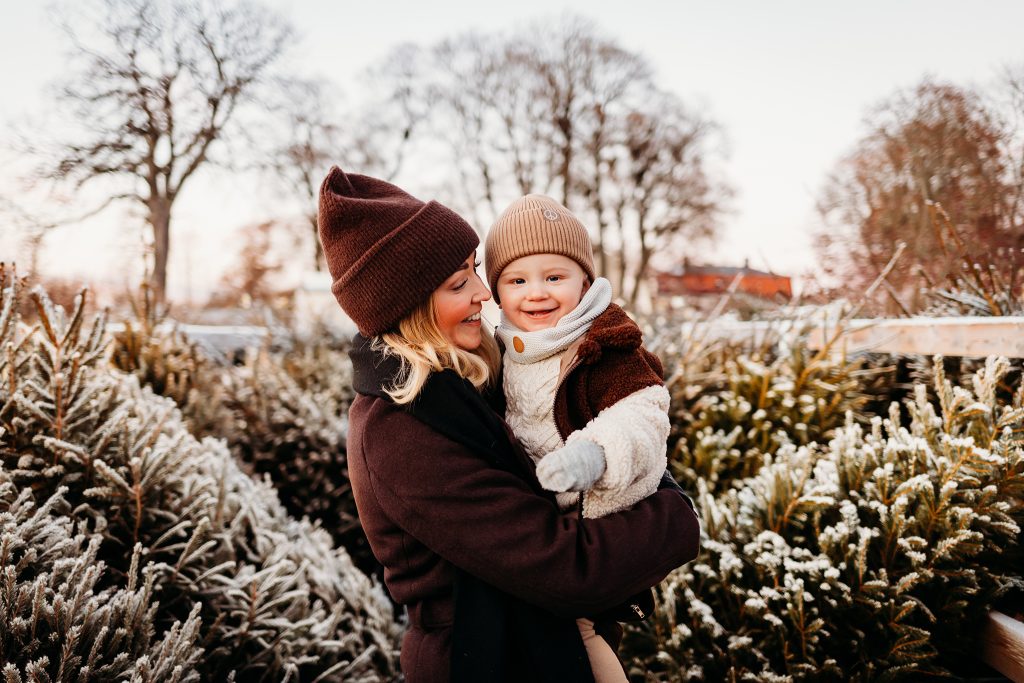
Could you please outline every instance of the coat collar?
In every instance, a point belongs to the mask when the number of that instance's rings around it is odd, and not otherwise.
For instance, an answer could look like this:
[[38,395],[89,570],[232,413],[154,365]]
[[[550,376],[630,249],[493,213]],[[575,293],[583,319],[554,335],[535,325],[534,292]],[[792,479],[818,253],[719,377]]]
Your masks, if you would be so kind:
[[621,307],[613,303],[608,306],[607,310],[594,320],[578,351],[577,355],[581,363],[591,365],[599,361],[603,350],[631,351],[640,347],[642,343],[642,332],[635,322],[629,317]]
[[389,399],[384,389],[393,385],[401,370],[401,362],[397,357],[385,354],[374,348],[372,341],[364,337],[360,334],[356,334],[353,338],[349,354],[352,361],[353,373],[353,387],[356,393]]

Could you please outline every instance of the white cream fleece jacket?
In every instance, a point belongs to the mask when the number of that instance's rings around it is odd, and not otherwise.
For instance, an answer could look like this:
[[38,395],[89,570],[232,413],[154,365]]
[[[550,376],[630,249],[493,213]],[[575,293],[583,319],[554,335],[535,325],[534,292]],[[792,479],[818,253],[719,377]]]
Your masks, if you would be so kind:
[[[628,508],[655,491],[667,466],[666,444],[670,429],[668,413],[670,397],[665,386],[654,385],[635,392],[602,411],[583,428],[570,434],[566,442],[583,438],[603,447],[606,460],[606,471],[590,490],[583,492],[583,512],[585,517],[596,518]],[[560,354],[529,364],[506,361],[503,370],[507,422],[535,462],[564,444],[554,420],[553,408],[560,377]],[[578,503],[579,493],[556,493],[559,506],[569,510]]]

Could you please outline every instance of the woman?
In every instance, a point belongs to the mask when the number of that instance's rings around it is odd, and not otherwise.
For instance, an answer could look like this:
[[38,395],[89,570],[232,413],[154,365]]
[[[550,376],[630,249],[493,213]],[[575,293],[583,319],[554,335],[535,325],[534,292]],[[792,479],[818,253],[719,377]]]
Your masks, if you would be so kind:
[[665,488],[627,511],[592,520],[560,512],[552,496],[538,485],[531,462],[481,393],[497,379],[498,352],[492,337],[481,328],[481,304],[491,296],[475,271],[478,236],[458,215],[436,202],[423,203],[385,181],[343,172],[335,166],[322,183],[319,201],[320,238],[333,280],[332,292],[360,330],[352,352],[356,397],[350,409],[348,444],[349,474],[360,518],[374,554],[385,567],[385,582],[394,599],[407,607],[410,625],[402,645],[401,662],[408,683],[463,681],[593,681],[575,617],[599,615],[658,583],[670,570],[696,557],[699,533],[697,519],[687,499],[676,488]]

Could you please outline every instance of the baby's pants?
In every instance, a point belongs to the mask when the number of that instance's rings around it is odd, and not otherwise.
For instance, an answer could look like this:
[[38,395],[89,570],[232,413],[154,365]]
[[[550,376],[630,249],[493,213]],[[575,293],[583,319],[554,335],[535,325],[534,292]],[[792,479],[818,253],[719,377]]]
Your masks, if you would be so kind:
[[596,683],[628,683],[622,667],[616,655],[606,640],[600,636],[596,634],[593,621],[587,619],[579,618],[576,622],[582,637]]

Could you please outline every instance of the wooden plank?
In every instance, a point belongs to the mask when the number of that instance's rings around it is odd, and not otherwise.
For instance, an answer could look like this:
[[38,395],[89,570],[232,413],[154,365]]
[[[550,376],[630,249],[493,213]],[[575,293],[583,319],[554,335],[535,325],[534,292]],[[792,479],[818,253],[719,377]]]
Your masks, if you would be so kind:
[[[854,320],[849,322],[838,344],[848,353],[871,351],[876,352],[978,357],[997,355],[1017,358],[1024,357],[1024,317],[962,317],[956,318],[883,319],[879,320]],[[812,333],[809,343],[812,348],[820,348],[826,338],[824,330],[818,329]]]
[[1024,683],[1024,623],[998,611],[991,611],[988,616],[988,620],[981,634],[982,658],[986,663],[1016,683]]
[[[912,318],[906,319],[855,319],[844,322],[844,333],[834,347],[834,351],[843,353],[874,352],[979,357],[998,355],[1014,358],[1024,358],[1024,317],[1005,317]],[[759,343],[769,335],[788,339],[796,330],[805,329],[812,321],[781,320],[777,321],[741,321],[716,320],[708,322],[683,324],[682,336],[696,340],[719,339]],[[837,325],[833,322],[811,330],[808,341],[810,348],[821,348],[834,333]]]

